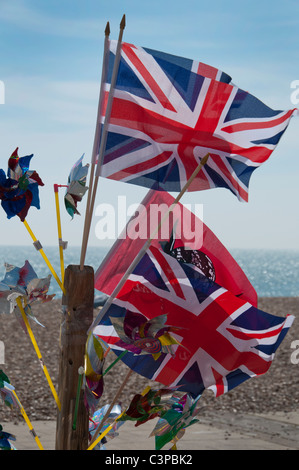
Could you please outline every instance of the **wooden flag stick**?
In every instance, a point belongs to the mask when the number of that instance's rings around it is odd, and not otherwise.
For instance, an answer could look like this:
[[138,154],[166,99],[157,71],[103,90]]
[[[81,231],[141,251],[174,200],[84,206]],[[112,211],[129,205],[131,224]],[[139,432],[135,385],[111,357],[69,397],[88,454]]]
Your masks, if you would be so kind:
[[100,145],[97,164],[96,168],[95,179],[92,191],[91,201],[88,210],[85,229],[82,242],[80,264],[80,269],[82,270],[84,264],[86,253],[91,223],[92,215],[94,207],[96,193],[104,154],[106,145],[108,131],[108,127],[112,106],[114,92],[118,71],[121,53],[121,46],[124,28],[125,28],[125,16],[124,14],[120,24],[120,29],[114,62],[112,75],[108,99],[102,133],[100,141]]
[[203,167],[206,163],[209,157],[208,153],[202,160],[189,179],[181,191],[167,211],[155,230],[153,232],[131,264],[128,268],[124,275],[115,288],[111,295],[107,300],[91,326],[88,333],[93,329],[95,325],[99,323],[111,305],[113,301],[123,286],[126,281],[137,265],[146,252],[155,236],[159,231],[162,225],[168,217],[189,187],[199,172]]
[[48,259],[39,241],[34,234],[26,220],[24,220],[23,223],[31,237],[34,243],[33,243],[35,247],[40,253],[58,284],[61,289],[63,293],[65,293],[65,289],[60,280],[54,269]]
[[[102,72],[100,91],[97,114],[95,134],[93,147],[91,160],[90,173],[90,177],[88,189],[83,233],[83,240],[87,238],[88,223],[90,215],[90,201],[93,187],[94,175],[98,153],[101,130],[101,126],[100,124],[102,112],[104,89],[104,85],[106,78],[108,67],[108,49],[110,30],[110,26],[108,21],[105,30],[105,37],[103,57]],[[82,262],[82,270],[84,263],[83,252],[81,256]]]
[[33,427],[25,411],[14,389],[12,392],[17,402],[20,409],[20,411],[28,427],[40,450],[44,450],[44,449]]
[[104,416],[95,432],[90,444],[91,445],[94,443],[97,437],[105,422],[109,416],[111,412],[111,411],[122,392],[130,377],[134,370],[130,369],[129,370],[127,374],[117,392],[105,415]]
[[41,353],[37,344],[35,338],[23,307],[22,302],[20,297],[17,297],[16,302],[19,308],[21,313],[29,335],[34,348],[41,365],[44,373],[49,385],[57,405],[59,410],[61,409],[61,405],[57,394],[49,374],[47,369],[43,361],[43,359]]

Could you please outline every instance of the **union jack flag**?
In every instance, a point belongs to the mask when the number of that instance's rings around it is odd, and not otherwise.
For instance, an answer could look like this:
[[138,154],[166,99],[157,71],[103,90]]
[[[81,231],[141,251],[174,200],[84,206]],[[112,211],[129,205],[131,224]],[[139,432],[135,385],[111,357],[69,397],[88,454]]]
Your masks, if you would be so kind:
[[[251,377],[263,374],[269,369],[276,350],[285,336],[294,319],[290,314],[283,318],[259,310],[202,275],[195,266],[179,262],[174,258],[155,247],[150,247],[98,325],[94,327],[93,333],[107,343],[118,356],[125,350],[114,326],[129,312],[130,316],[151,320],[161,315],[167,315],[166,325],[171,325],[176,344],[172,346],[174,354],[162,353],[158,356],[150,354],[134,354],[128,350],[121,360],[139,374],[168,386],[176,386],[179,390],[188,392],[196,397],[206,389],[212,389],[217,396],[227,392]],[[150,353],[152,346],[155,353],[159,352],[157,346],[157,339],[147,338],[146,330],[142,343]],[[125,333],[132,336],[135,326],[131,324],[131,329]],[[141,342],[139,337],[138,347]]]
[[[294,110],[282,111],[274,111],[253,96],[233,85],[228,75],[208,65],[122,42],[120,63],[109,123],[106,149],[100,173],[103,177],[144,186],[159,190],[180,191],[206,154],[210,154],[209,160],[190,186],[188,191],[195,191],[221,187],[231,190],[240,200],[248,201],[248,186],[252,172],[270,156],[288,125]],[[105,87],[105,103],[107,103],[111,80],[111,73],[116,50],[116,41],[110,41],[109,70]],[[102,121],[103,123],[106,107],[104,103]]]

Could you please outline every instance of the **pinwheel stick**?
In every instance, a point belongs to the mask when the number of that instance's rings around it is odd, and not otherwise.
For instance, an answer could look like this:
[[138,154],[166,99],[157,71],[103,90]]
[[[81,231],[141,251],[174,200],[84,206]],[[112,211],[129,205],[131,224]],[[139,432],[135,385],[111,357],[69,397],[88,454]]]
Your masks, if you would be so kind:
[[124,355],[128,353],[128,350],[123,351],[112,363],[111,363],[103,373],[102,375],[104,376],[105,375],[110,371],[119,360],[121,360]]
[[61,405],[59,399],[51,379],[47,369],[43,361],[43,359],[33,333],[27,317],[23,307],[22,302],[20,297],[19,296],[16,300],[17,304],[19,308],[26,327],[34,348],[41,365],[44,373],[49,385],[57,405],[57,406],[60,411]]
[[63,293],[64,293],[64,287],[54,269],[48,259],[44,251],[36,237],[30,227],[27,221],[25,220],[24,219],[23,223],[31,237],[37,250],[38,250],[46,263],[52,274],[55,279],[60,287]]
[[30,431],[40,450],[44,450],[44,449],[33,427],[19,399],[14,389],[12,392],[15,398],[20,409],[20,411]]
[[74,418],[72,428],[74,430],[76,430],[76,425],[77,421],[79,404],[81,391],[83,381],[84,369],[81,365],[78,370],[78,382],[76,399],[74,415]]
[[63,286],[64,280],[64,258],[63,251],[62,230],[61,225],[60,208],[59,199],[58,188],[61,187],[67,187],[66,185],[62,185],[54,184],[54,190],[55,200],[56,210],[57,226],[58,236],[59,254],[60,258],[61,274],[61,282]]

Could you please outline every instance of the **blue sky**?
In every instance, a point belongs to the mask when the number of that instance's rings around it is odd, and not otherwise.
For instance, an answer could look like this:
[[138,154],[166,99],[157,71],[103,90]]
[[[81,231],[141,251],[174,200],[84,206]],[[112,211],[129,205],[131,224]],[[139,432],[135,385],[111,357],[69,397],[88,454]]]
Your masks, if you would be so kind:
[[[117,38],[122,15],[126,13],[125,41],[206,62],[227,72],[239,87],[247,90],[274,109],[289,109],[295,107],[291,100],[291,83],[299,78],[299,4],[297,0],[273,1],[266,0],[201,2],[197,0],[173,1],[154,0],[150,2],[115,0],[111,2],[98,0],[0,0],[0,79],[5,85],[5,104],[0,104],[0,167],[6,171],[8,157],[18,145],[20,156],[34,153],[31,168],[38,171],[45,184],[40,190],[41,210],[31,208],[27,219],[31,227],[44,246],[57,244],[57,236],[53,183],[65,184],[73,163],[85,152],[84,163],[89,163],[93,144],[101,70],[105,25],[110,22],[112,40]],[[268,161],[253,173],[250,185],[249,204],[241,203],[229,191],[222,189],[185,194],[181,202],[191,204],[203,204],[204,221],[228,248],[298,248],[299,232],[298,200],[299,193],[298,116],[292,120],[280,143]],[[96,204],[109,203],[116,205],[118,196],[126,196],[128,205],[141,202],[147,191],[145,188],[100,179]],[[63,190],[60,194],[63,239],[73,246],[81,244],[84,218],[85,198],[78,208],[82,215],[72,220],[63,209]],[[31,239],[17,218],[7,220],[3,210],[0,214],[1,231],[0,244],[31,244]],[[99,246],[104,244],[94,235],[98,216],[94,216],[90,234],[90,245]]]

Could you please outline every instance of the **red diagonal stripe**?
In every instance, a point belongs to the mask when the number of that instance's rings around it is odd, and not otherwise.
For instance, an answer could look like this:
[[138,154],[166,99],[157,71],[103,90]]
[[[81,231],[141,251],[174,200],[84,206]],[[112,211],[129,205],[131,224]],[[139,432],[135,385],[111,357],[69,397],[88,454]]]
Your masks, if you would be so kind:
[[230,133],[238,132],[246,130],[259,129],[271,128],[281,124],[291,117],[294,111],[294,109],[287,112],[282,116],[281,117],[276,119],[272,119],[269,121],[258,122],[254,121],[255,122],[250,122],[238,123],[224,127],[221,129],[225,132]]
[[149,72],[137,56],[129,45],[125,43],[122,44],[122,49],[146,82],[152,91],[163,107],[171,111],[176,111],[169,101],[167,97]]

